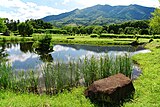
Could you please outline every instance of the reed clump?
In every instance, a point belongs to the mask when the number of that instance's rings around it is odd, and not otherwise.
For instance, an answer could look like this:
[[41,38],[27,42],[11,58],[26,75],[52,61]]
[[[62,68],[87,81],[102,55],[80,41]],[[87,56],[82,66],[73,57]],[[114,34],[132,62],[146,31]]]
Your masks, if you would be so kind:
[[95,56],[89,57],[91,58],[85,57],[84,59],[72,60],[68,61],[70,62],[57,61],[49,62],[44,64],[41,71],[32,71],[34,70],[27,71],[23,71],[13,72],[13,71],[10,66],[3,63],[0,66],[0,87],[1,89],[5,89],[7,88],[17,92],[31,92],[40,94],[44,92],[47,94],[55,94],[61,92],[66,89],[69,90],[73,88],[73,87],[77,87],[81,85],[85,86],[89,86],[91,84],[95,81],[112,75],[118,73],[122,73],[129,77],[131,76],[132,70],[132,62],[129,56],[127,55],[110,57],[107,53],[106,55],[97,57]]

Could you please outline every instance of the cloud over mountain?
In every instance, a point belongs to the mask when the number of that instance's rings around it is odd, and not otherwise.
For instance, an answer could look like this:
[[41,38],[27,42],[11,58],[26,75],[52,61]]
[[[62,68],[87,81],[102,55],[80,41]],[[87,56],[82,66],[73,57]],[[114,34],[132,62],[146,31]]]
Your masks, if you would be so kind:
[[2,17],[6,18],[6,17],[10,19],[19,19],[24,21],[24,20],[32,18],[36,19],[37,18],[41,18],[47,15],[54,14],[58,14],[66,11],[65,9],[61,10],[62,9],[58,9],[51,7],[43,5],[37,5],[36,3],[30,2],[24,2],[21,0],[1,0],[0,7],[1,8],[0,11],[0,17]]

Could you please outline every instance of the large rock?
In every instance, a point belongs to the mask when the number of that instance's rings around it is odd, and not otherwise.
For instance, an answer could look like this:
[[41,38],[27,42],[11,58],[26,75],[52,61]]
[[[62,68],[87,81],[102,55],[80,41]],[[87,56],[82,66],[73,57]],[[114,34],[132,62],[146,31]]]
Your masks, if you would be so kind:
[[120,73],[115,75],[114,75],[107,78],[106,78],[96,81],[88,87],[85,91],[85,96],[90,98],[92,101],[97,102],[103,102],[118,104],[122,102],[127,98],[128,98],[133,95],[133,94],[135,90],[133,85],[131,79],[130,79],[124,75]]

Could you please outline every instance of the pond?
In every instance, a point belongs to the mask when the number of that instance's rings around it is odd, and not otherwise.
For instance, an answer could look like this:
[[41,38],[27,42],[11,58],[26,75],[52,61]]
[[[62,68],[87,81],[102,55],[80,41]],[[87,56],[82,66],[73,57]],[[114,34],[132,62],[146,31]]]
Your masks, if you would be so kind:
[[[33,42],[28,42],[30,43],[15,43],[17,44],[9,43],[4,43],[0,44],[0,60],[8,60],[12,67],[17,70],[21,70],[36,69],[40,68],[41,65],[45,62],[59,61],[68,62],[71,60],[81,59],[85,57],[91,57],[92,55],[97,56],[102,55],[107,53],[110,56],[118,55],[126,53],[132,56],[132,55],[136,54],[140,52],[148,52],[149,50],[144,49],[143,46],[139,46],[135,47],[131,46],[100,46],[82,45],[78,45],[62,44],[58,44],[54,45],[50,48],[46,47],[47,48],[41,49],[33,48]],[[135,75],[137,71],[138,70],[134,70]],[[135,67],[136,69],[138,68],[136,67]]]

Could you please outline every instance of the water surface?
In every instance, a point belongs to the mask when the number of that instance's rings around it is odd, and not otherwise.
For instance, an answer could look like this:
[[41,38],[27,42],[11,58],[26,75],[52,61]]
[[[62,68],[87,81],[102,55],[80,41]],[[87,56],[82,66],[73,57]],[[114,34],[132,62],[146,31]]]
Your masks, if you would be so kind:
[[6,43],[0,44],[0,60],[8,60],[14,69],[18,70],[39,69],[40,67],[44,62],[61,61],[67,62],[71,60],[75,60],[79,58],[90,57],[93,55],[96,56],[107,54],[110,56],[126,54],[132,55],[131,56],[140,52],[146,52],[150,51],[145,49],[141,46],[136,47],[130,46],[100,46],[82,45],[73,45],[59,44],[53,45],[52,49],[41,49],[33,48],[33,44],[32,42],[30,43],[21,43],[13,44],[9,43],[5,44]]

